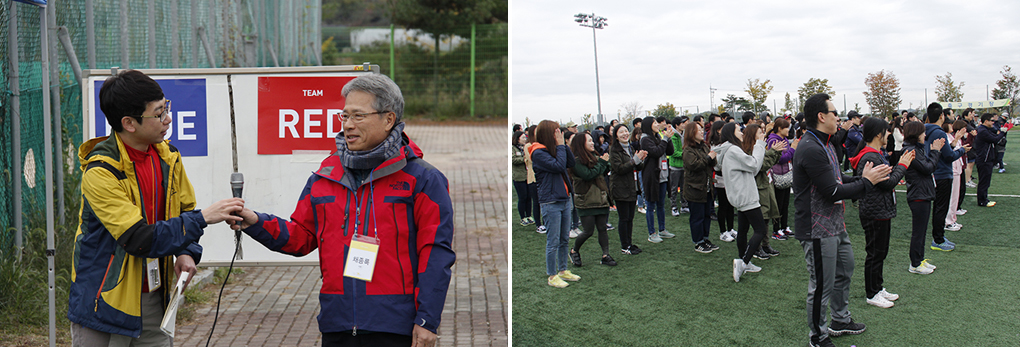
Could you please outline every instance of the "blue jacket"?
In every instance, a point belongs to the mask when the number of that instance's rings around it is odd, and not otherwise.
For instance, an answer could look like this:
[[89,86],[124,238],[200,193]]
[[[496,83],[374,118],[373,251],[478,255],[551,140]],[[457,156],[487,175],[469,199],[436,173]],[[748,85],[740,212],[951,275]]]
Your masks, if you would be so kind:
[[[335,152],[321,163],[320,169],[310,176],[289,219],[265,213],[258,213],[259,221],[243,231],[268,249],[300,257],[318,249],[322,281],[319,297],[321,311],[317,318],[319,329],[322,333],[356,331],[384,332],[411,336],[415,324],[435,333],[439,326],[456,256],[452,248],[454,230],[453,209],[447,178],[437,169],[421,159],[421,150],[404,135],[404,144],[399,153],[371,171],[369,177],[358,183],[353,173],[344,168],[339,154]],[[378,238],[376,265],[371,282],[344,276],[354,233]]]
[[931,123],[925,125],[925,148],[929,148],[934,141],[940,138],[947,140],[945,144],[941,149],[939,158],[936,169],[933,174],[935,180],[953,179],[952,164],[957,159],[966,154],[965,149],[961,148],[957,150],[953,150],[945,133],[940,126]]
[[861,128],[859,125],[854,125],[847,131],[847,135],[844,141],[844,146],[846,150],[845,158],[851,158],[856,156],[859,143],[863,140],[863,136]]
[[563,202],[571,200],[572,184],[567,169],[575,166],[575,160],[571,152],[566,145],[560,145],[556,147],[557,154],[554,159],[546,147],[540,144],[536,143],[530,147],[533,167],[538,185],[537,191],[539,198],[539,203],[558,202]]

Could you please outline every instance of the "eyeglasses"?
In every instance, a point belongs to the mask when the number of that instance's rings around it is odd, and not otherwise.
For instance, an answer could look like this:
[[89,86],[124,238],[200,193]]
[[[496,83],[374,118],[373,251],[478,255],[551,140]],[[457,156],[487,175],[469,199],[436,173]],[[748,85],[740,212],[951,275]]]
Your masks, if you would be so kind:
[[344,112],[336,114],[341,122],[345,122],[349,120],[353,120],[354,122],[359,123],[363,121],[368,115],[381,114],[385,114],[391,111],[375,111],[377,112],[361,113],[350,113]]
[[169,99],[166,99],[162,112],[158,115],[154,116],[145,116],[141,115],[133,117],[137,118],[155,118],[161,122],[165,122],[170,114],[171,102]]

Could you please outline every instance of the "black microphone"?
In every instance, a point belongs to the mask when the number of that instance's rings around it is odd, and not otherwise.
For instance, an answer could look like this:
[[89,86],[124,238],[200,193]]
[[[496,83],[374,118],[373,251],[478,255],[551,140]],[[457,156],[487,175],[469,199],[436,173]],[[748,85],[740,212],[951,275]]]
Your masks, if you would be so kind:
[[[244,181],[243,174],[238,172],[231,173],[230,182],[233,198],[241,198],[243,189]],[[235,243],[237,244],[237,248],[240,249],[241,234],[241,230],[235,230]],[[234,213],[235,216],[240,216],[240,213]]]

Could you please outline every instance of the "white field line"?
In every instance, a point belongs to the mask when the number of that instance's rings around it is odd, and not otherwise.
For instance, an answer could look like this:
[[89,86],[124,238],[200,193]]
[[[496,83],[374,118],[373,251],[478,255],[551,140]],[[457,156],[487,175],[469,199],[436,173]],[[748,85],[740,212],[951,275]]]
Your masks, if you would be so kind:
[[[989,197],[1003,197],[1020,198],[1020,195],[1016,195],[996,194],[988,194]],[[906,191],[904,190],[896,190],[897,193],[906,193]],[[966,196],[976,196],[976,192],[975,194],[967,193]],[[970,189],[974,189],[972,188],[967,188]]]

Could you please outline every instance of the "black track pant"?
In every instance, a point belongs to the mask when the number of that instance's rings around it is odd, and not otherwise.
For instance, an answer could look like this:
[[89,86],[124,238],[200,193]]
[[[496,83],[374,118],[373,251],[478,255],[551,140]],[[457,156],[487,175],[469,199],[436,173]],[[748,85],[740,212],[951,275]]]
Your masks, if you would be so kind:
[[734,229],[734,210],[727,197],[725,188],[715,188],[716,198],[718,200],[719,206],[717,210],[717,218],[721,233]]
[[867,253],[864,272],[865,276],[865,287],[867,298],[872,298],[883,289],[883,273],[884,261],[887,256],[889,247],[891,223],[889,219],[882,220],[866,219],[862,218],[861,222],[866,238],[866,251]]
[[[738,257],[742,259],[745,264],[750,262],[753,255],[757,252],[762,241],[765,238],[766,226],[760,207],[745,211],[738,211],[738,233],[737,240]],[[749,243],[746,240],[748,229],[752,227],[754,232]]]
[[912,229],[909,253],[910,260],[913,267],[918,267],[923,259],[924,261],[925,244],[927,232],[927,225],[931,211],[931,200],[909,201],[908,203],[912,213]]
[[580,217],[582,232],[575,240],[574,251],[579,252],[581,247],[593,234],[597,229],[598,233],[598,240],[602,250],[603,255],[608,255],[608,241],[607,228],[608,214],[601,214],[597,215]]
[[936,193],[933,207],[932,222],[932,235],[935,243],[940,244],[945,242],[945,221],[949,208],[952,191],[952,185],[953,179],[948,179],[936,180]]
[[777,222],[774,222],[773,229],[776,230],[784,229],[789,227],[788,220],[791,193],[789,188],[775,188],[775,193],[779,211],[781,216]]
[[988,195],[988,190],[990,186],[990,182],[992,175],[992,171],[995,163],[989,162],[976,162],[975,167],[977,168],[978,174],[977,199],[979,206],[984,206],[989,202]]
[[616,202],[618,215],[619,217],[617,228],[620,237],[621,249],[627,249],[632,243],[632,237],[634,214],[635,216],[636,201],[625,201],[617,200]]

